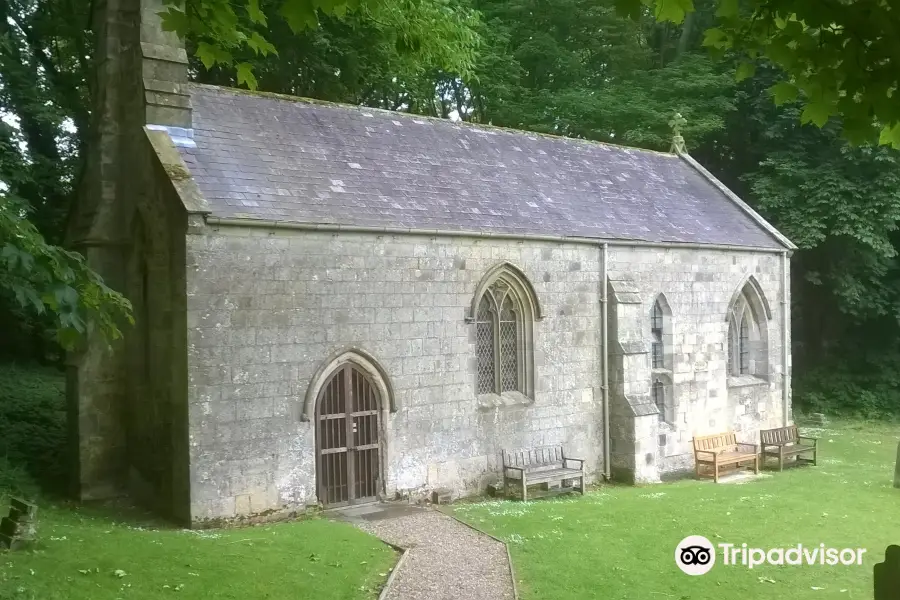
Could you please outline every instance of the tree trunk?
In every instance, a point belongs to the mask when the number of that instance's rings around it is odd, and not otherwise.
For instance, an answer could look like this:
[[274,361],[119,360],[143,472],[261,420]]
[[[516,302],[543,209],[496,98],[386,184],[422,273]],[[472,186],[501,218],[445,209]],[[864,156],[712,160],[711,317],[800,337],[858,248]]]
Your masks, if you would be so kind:
[[696,22],[696,11],[693,11],[686,14],[681,33],[676,49],[676,60],[678,59],[689,49],[695,22]]

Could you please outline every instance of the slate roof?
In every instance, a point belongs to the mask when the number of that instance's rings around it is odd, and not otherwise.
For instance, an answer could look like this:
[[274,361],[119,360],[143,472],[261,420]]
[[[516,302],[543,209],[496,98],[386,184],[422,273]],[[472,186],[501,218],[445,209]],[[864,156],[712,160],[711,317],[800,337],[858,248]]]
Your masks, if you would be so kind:
[[316,224],[502,233],[749,246],[779,249],[786,247],[697,170],[676,155],[419,117],[414,115],[264,95],[207,86],[191,86],[195,148],[179,148],[214,216]]

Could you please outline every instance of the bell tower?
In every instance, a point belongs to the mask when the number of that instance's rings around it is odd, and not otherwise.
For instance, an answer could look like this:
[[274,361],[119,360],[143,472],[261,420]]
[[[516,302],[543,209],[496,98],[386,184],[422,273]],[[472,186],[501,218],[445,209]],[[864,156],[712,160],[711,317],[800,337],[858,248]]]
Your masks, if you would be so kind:
[[[137,489],[166,512],[179,513],[181,480],[188,467],[179,447],[186,446],[186,423],[181,425],[174,387],[148,385],[154,380],[167,380],[178,387],[156,349],[170,345],[179,320],[170,298],[175,296],[169,271],[178,254],[170,251],[180,226],[158,190],[161,184],[145,129],[161,129],[184,144],[192,143],[192,114],[188,80],[188,60],[182,41],[174,34],[161,30],[162,0],[98,0],[93,3],[92,21],[96,47],[91,85],[91,123],[84,165],[67,231],[69,246],[86,256],[87,263],[104,278],[106,285],[125,294],[133,304],[135,324],[122,324],[123,339],[111,343],[90,332],[79,350],[70,354],[67,361],[67,394],[73,466],[72,494],[81,499],[100,499]],[[154,454],[157,464],[148,468]]]

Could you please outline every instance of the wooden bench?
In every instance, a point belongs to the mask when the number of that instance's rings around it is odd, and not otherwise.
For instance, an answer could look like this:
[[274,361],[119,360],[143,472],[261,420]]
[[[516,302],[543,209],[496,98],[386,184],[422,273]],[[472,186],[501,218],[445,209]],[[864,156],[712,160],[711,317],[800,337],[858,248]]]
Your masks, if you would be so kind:
[[[796,425],[778,428],[760,431],[760,445],[764,465],[767,457],[773,457],[778,459],[779,472],[783,470],[785,458],[795,456],[797,462],[816,465],[817,445],[817,438],[799,435]],[[800,454],[812,453],[812,458],[801,457]]]
[[[559,481],[561,486],[558,492],[564,492],[578,490],[584,495],[584,460],[565,456],[562,446],[543,446],[545,447],[525,448],[502,451],[504,486],[504,493],[508,496],[510,483],[520,486],[522,500],[527,501],[527,486],[539,483],[547,483]],[[563,484],[567,481],[579,480],[578,487],[571,486],[566,488]],[[568,463],[577,463],[577,468],[570,467]]]
[[759,474],[759,456],[757,444],[738,443],[734,432],[727,432],[711,435],[694,437],[692,441],[695,456],[696,474],[698,478],[710,475],[701,473],[701,467],[708,467],[712,469],[712,476],[718,484],[720,467],[733,467],[740,468],[743,463],[752,463],[754,472]]

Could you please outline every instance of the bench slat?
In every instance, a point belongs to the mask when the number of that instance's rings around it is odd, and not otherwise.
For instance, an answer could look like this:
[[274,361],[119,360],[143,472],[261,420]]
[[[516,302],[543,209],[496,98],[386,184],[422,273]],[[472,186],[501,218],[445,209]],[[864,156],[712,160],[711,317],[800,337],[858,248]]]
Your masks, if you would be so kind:
[[765,454],[769,456],[778,456],[781,454],[785,456],[789,456],[813,451],[815,446],[807,445],[792,445],[792,446],[784,446],[780,453],[777,450],[766,450]]
[[[557,469],[551,469],[527,472],[526,478],[529,484],[568,478],[581,477],[582,473],[579,469],[559,468]],[[516,476],[512,478],[518,479]]]
[[[773,457],[778,459],[778,467],[779,471],[783,470],[785,463],[785,458],[795,456],[798,462],[817,464],[817,439],[804,436],[800,436],[796,425],[787,426],[760,431],[760,442],[763,460],[767,457]],[[801,454],[811,453],[813,458],[801,458]]]
[[736,434],[732,432],[722,434],[716,434],[705,436],[698,436],[693,439],[693,443],[695,451],[715,451],[729,447],[737,446]]
[[701,466],[712,468],[714,481],[719,482],[719,467],[726,466],[748,462],[752,462],[754,472],[758,473],[759,465],[759,456],[754,449],[756,445],[739,443],[735,431],[721,433],[703,436],[695,436],[692,441],[694,453],[696,476],[701,477]]
[[546,446],[542,447],[513,449],[502,451],[503,462],[504,466],[518,467],[527,470],[532,468],[536,468],[558,464],[562,464],[563,460],[563,450],[562,446]]
[[796,425],[792,425],[785,427],[777,428],[760,431],[760,439],[762,444],[769,445],[782,445],[790,443],[797,443],[799,435]]
[[[509,485],[513,484],[521,488],[521,497],[524,502],[528,500],[527,485],[568,479],[580,481],[579,486],[571,488],[578,490],[583,496],[585,488],[584,460],[576,458],[566,457],[562,445],[555,445],[526,448],[508,449],[501,450],[504,472],[504,489],[508,491]],[[568,461],[577,462],[580,468],[570,468]]]

